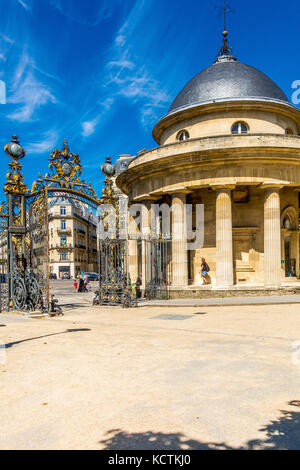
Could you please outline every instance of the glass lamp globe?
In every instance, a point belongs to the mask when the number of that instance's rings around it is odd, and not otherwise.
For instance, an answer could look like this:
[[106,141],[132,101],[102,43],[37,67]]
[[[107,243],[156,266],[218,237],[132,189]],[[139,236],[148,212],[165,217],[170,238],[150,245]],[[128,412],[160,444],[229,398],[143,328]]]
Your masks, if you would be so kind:
[[115,172],[115,167],[111,162],[109,157],[107,157],[106,161],[101,167],[102,172],[107,176],[109,177],[114,176]]
[[12,138],[13,139],[10,143],[5,146],[5,150],[9,157],[16,160],[21,159],[25,156],[25,151],[20,144],[18,140],[18,137],[14,135]]
[[9,151],[12,156],[16,158],[20,158],[22,155],[23,154],[23,150],[20,144],[14,142],[12,143],[11,143],[9,147]]

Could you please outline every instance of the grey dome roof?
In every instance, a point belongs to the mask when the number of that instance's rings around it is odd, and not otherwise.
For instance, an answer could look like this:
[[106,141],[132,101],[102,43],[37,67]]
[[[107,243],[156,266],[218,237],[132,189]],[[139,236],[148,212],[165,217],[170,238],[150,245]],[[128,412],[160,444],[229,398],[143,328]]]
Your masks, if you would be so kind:
[[216,101],[256,99],[270,101],[280,101],[290,105],[288,99],[281,89],[266,75],[254,67],[241,63],[231,56],[222,56],[215,63],[198,74],[185,86],[175,99],[170,108],[168,114],[173,113],[182,109],[193,107],[202,104]]

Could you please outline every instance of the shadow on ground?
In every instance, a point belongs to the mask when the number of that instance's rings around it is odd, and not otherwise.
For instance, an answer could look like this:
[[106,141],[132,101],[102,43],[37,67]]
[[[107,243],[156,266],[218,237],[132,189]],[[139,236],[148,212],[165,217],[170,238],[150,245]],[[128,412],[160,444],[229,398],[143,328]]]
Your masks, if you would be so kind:
[[[265,439],[248,441],[245,445],[237,448],[231,447],[225,443],[202,442],[186,438],[185,434],[179,433],[174,433],[170,434],[164,433],[155,433],[150,431],[143,433],[127,433],[119,429],[109,430],[106,439],[99,442],[105,450],[257,450],[261,449],[266,450],[300,450],[300,411],[288,411],[281,411],[282,416],[278,420],[274,420],[259,430],[265,433]],[[291,401],[288,406],[296,407],[300,408],[300,401]]]
[[60,302],[59,305],[62,308],[74,309],[79,308],[85,307],[87,306],[86,302],[78,303],[66,303]]
[[68,333],[80,332],[91,331],[91,330],[87,328],[83,328],[81,329],[68,329],[65,331],[51,334],[35,337],[29,338],[22,340],[9,343],[8,342],[5,346],[5,348],[10,348],[18,344],[19,344],[30,341],[44,338],[54,336],[60,335]]
[[150,431],[143,433],[127,433],[121,430],[118,429],[112,430],[107,433],[108,436],[106,440],[98,442],[103,445],[105,450],[211,450],[215,449],[222,450],[228,450],[231,448],[223,444],[207,444],[194,440],[188,439],[181,433],[165,434],[167,433],[154,433]]
[[[282,415],[278,420],[274,420],[259,430],[266,434],[266,439],[263,441],[258,440],[248,441],[248,449],[253,449],[261,447],[268,449],[275,450],[285,449],[292,450],[300,450],[300,412],[293,410],[281,410]],[[300,401],[296,401],[289,402],[289,406],[296,408],[300,408]]]

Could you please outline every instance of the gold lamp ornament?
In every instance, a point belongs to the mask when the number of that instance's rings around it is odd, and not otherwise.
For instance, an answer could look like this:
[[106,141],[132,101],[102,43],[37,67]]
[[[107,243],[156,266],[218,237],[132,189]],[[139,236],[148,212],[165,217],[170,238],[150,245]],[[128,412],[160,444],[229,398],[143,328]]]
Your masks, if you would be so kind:
[[7,180],[4,186],[4,190],[6,194],[15,194],[20,195],[25,194],[28,190],[24,182],[24,176],[22,172],[22,166],[19,162],[19,160],[23,159],[26,154],[25,150],[20,144],[17,136],[13,134],[12,140],[9,144],[5,145],[4,149],[6,153],[13,161],[9,163],[9,169],[6,176]]
[[18,138],[18,136],[14,135],[13,134],[12,139],[12,140],[9,144],[5,145],[4,149],[8,156],[14,160],[18,160],[22,159],[26,155],[26,151],[25,150],[20,144]]

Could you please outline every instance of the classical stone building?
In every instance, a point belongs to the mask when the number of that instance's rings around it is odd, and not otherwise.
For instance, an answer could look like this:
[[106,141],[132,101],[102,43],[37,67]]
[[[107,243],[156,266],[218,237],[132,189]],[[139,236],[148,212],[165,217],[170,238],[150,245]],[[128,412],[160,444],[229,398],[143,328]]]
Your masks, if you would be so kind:
[[[158,144],[157,148],[141,152],[129,162],[128,167],[116,178],[117,185],[129,198],[129,203],[142,203],[143,235],[148,234],[154,203],[166,204],[173,208],[183,207],[187,204],[204,204],[204,245],[194,250],[187,250],[187,234],[183,211],[173,210],[171,221],[172,255],[169,268],[171,273],[171,289],[189,289],[191,285],[200,285],[201,257],[205,257],[211,268],[212,289],[230,289],[233,285],[279,288],[285,279],[299,276],[299,225],[300,153],[300,113],[276,84],[262,72],[237,60],[227,44],[227,33],[224,31],[224,44],[214,64],[202,71],[187,84],[174,100],[168,112],[154,127],[153,136]],[[175,230],[181,232],[181,237],[172,237]],[[131,260],[131,269],[136,275],[137,269]],[[135,252],[137,265],[139,256]]]

